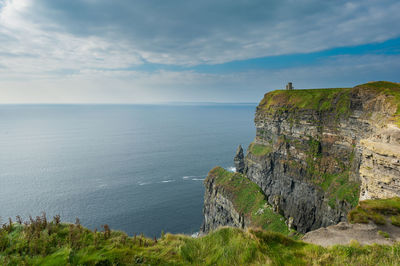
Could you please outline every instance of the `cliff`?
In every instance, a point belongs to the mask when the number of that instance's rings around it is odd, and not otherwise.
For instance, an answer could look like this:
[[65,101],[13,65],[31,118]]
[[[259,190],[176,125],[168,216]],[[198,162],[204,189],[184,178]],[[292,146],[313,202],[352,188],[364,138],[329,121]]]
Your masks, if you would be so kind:
[[[350,209],[356,206],[359,200],[394,197],[400,195],[400,84],[388,82],[372,82],[351,88],[296,90],[278,90],[266,94],[258,106],[255,114],[256,136],[254,142],[249,146],[245,159],[244,175],[261,189],[267,202],[272,205],[274,210],[284,216],[296,230],[302,233],[347,220],[346,216]],[[216,195],[209,178],[206,184],[205,205],[210,204],[211,195]],[[213,228],[215,224],[223,225],[225,221],[221,220],[208,227],[208,221],[218,218],[210,212],[203,228]],[[205,215],[212,207],[204,207]],[[225,201],[226,208],[231,209]]]
[[204,221],[201,230],[204,234],[217,229],[219,226],[231,226],[240,228],[255,227],[282,233],[288,235],[290,231],[285,223],[284,217],[274,211],[271,206],[267,203],[264,195],[258,186],[243,175],[239,173],[232,173],[220,167],[216,167],[210,171],[204,182],[206,188],[203,211],[204,215]]

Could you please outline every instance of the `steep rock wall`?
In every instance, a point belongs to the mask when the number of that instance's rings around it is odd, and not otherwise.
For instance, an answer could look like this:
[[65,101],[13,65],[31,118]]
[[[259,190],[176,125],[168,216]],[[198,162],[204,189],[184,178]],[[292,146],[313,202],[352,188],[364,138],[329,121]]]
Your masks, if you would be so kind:
[[346,220],[346,213],[356,205],[359,199],[399,196],[400,174],[399,153],[400,149],[398,121],[400,96],[400,87],[398,83],[377,82],[362,85],[349,89],[335,89],[276,91],[266,94],[257,108],[255,117],[256,137],[254,141],[249,147],[245,161],[245,174],[261,188],[270,204],[274,205],[278,211],[287,218],[293,219],[293,224],[299,232],[305,232]]
[[400,196],[400,129],[391,125],[380,134],[375,135],[373,138],[360,140],[360,145],[362,148],[362,160],[360,168],[361,186],[360,200],[396,197]]
[[216,167],[209,172],[204,182],[205,186],[204,209],[203,207],[204,220],[201,229],[201,233],[207,233],[216,229],[221,226],[232,226],[241,228],[254,227],[275,231],[287,235],[291,232],[290,231],[283,216],[280,215],[273,210],[273,207],[268,204],[262,191],[257,185],[242,174],[230,172],[220,167]]
[[206,192],[205,193],[203,212],[204,216],[204,220],[200,231],[207,233],[216,229],[221,226],[231,226],[240,228],[244,228],[250,222],[245,219],[243,215],[240,215],[234,206],[231,200],[226,196],[227,194],[224,190],[224,188],[216,185],[214,178],[208,178],[205,183]]

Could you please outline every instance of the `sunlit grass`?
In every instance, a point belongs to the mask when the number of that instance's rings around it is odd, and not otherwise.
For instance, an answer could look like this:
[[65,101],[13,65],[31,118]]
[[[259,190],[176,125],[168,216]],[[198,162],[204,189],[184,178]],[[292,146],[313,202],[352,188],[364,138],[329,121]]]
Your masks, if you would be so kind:
[[202,237],[194,238],[184,235],[177,235],[167,234],[159,239],[151,239],[141,236],[129,237],[122,232],[112,231],[108,237],[105,232],[95,232],[87,229],[77,224],[67,224],[48,222],[44,224],[35,220],[33,224],[22,225],[16,224],[7,225],[0,229],[0,265],[134,265],[138,264],[149,265],[396,265],[400,260],[400,244],[389,246],[376,245],[368,246],[360,246],[357,242],[344,246],[340,245],[326,248],[291,239],[281,234],[257,229],[243,230],[235,228],[222,228]]

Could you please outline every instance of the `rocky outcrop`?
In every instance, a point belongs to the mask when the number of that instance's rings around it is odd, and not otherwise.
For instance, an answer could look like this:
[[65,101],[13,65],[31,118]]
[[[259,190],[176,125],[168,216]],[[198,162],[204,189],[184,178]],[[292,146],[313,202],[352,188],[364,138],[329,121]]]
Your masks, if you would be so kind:
[[395,83],[379,82],[366,84],[349,89],[275,91],[267,94],[257,107],[255,119],[256,131],[256,138],[248,150],[245,161],[245,175],[262,188],[269,203],[277,205],[279,212],[287,218],[293,217],[293,226],[301,233],[345,221],[347,212],[357,204],[361,191],[361,198],[388,197],[399,195],[400,175],[399,155],[400,147],[396,115],[400,93],[400,85]]
[[244,157],[243,149],[241,145],[240,144],[236,151],[236,154],[234,158],[234,162],[235,168],[238,173],[243,173],[245,168]]
[[326,247],[336,245],[347,245],[356,240],[360,245],[370,245],[374,244],[387,245],[392,245],[400,241],[400,228],[388,223],[384,225],[377,225],[373,223],[365,224],[351,224],[346,222],[342,222],[336,225],[332,225],[325,228],[320,228],[314,231],[309,232],[303,236],[302,240],[305,242],[320,245]]
[[215,184],[215,178],[209,178],[205,180],[206,193],[205,191],[204,205],[203,209],[204,219],[203,223],[201,227],[201,232],[207,233],[216,229],[221,226],[231,226],[240,228],[244,228],[249,223],[244,216],[238,213],[234,206],[232,202],[227,196],[227,194],[224,190],[224,188]]
[[[385,82],[374,82],[346,89],[332,89],[275,91],[266,94],[257,108],[255,117],[256,137],[253,143],[248,148],[243,167],[243,150],[239,147],[234,161],[238,172],[242,172],[261,189],[267,201],[275,212],[282,214],[296,230],[303,233],[347,220],[346,216],[349,210],[357,204],[359,199],[382,198],[400,196],[400,84]],[[223,225],[246,226],[245,216],[241,216],[235,204],[231,204],[234,197],[228,198],[215,187],[211,179],[206,182],[204,231]]]
[[204,219],[201,229],[201,233],[207,233],[216,229],[221,226],[232,226],[242,228],[252,227],[275,231],[287,235],[291,232],[288,227],[289,223],[285,223],[284,217],[275,212],[272,206],[267,203],[264,195],[259,187],[245,176],[237,172],[230,172],[220,167],[216,167],[209,172],[204,182],[205,186],[204,207],[203,209]]
[[[302,233],[346,221],[349,210],[356,206],[360,198],[365,199],[387,198],[400,195],[400,84],[388,82],[373,82],[351,88],[335,89],[298,90],[274,91],[266,94],[258,106],[255,115],[256,137],[247,150],[243,165],[243,150],[239,146],[234,160],[236,168],[261,189],[263,196],[274,211],[284,216],[292,228]],[[231,204],[235,196],[226,197],[224,193],[214,185],[212,179],[206,179],[206,186],[203,232],[206,232],[221,225],[246,226],[245,216],[241,216],[235,204]],[[229,187],[230,180],[226,181],[225,187]]]

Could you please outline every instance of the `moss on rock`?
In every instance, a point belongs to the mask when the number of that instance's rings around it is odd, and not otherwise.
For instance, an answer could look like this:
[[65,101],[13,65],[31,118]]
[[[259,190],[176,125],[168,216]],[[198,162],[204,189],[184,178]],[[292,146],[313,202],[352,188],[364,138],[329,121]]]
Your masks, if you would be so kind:
[[261,144],[251,143],[249,146],[249,152],[256,156],[262,156],[267,155],[272,152],[273,149],[271,145],[267,145]]
[[250,219],[252,227],[258,227],[288,235],[290,231],[285,223],[285,220],[283,216],[274,212],[272,208],[267,202],[264,194],[258,186],[242,174],[230,172],[220,167],[216,167],[210,171],[207,179],[214,178],[214,184],[219,187],[222,187],[225,195],[233,204],[237,212]]

